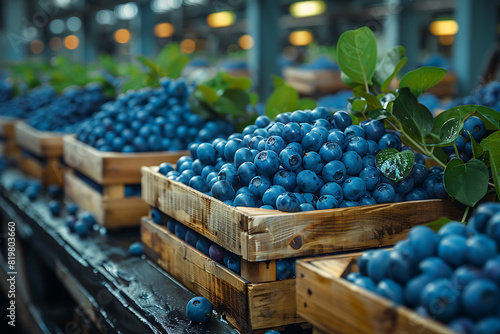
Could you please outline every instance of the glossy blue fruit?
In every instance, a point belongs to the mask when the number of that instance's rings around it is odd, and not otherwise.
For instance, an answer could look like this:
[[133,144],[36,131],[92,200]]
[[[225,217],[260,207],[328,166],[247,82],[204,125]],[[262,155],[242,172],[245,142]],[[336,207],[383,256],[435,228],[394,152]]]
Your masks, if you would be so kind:
[[380,150],[382,150],[386,148],[393,148],[399,150],[401,149],[401,141],[399,137],[392,133],[388,133],[384,135],[381,138],[378,143]]
[[285,192],[287,193],[282,194],[277,197],[276,204],[276,208],[281,211],[290,212],[298,212],[300,204],[299,200],[296,196],[296,195],[290,192]]
[[209,256],[209,249],[213,242],[206,238],[207,237],[200,236],[196,244],[196,249],[207,256]]
[[324,143],[324,139],[322,138],[320,134],[311,131],[311,132],[305,134],[302,139],[301,142],[302,145],[306,151],[314,151],[318,152],[321,147]]
[[78,236],[82,238],[87,237],[89,233],[89,229],[85,222],[80,219],[76,221],[76,222],[74,225],[74,229]]
[[479,118],[475,116],[472,116],[467,118],[464,122],[463,128],[462,131],[463,136],[470,141],[470,137],[469,132],[476,141],[477,142],[481,140],[484,136],[486,132],[486,127],[483,121]]
[[455,286],[451,283],[449,279],[440,278],[426,285],[421,294],[421,304],[430,315],[441,321],[449,321],[459,314],[461,305],[460,297],[460,293]]
[[377,204],[387,203],[391,203],[393,200],[395,195],[395,191],[393,187],[389,184],[385,183],[380,183],[372,192],[372,197],[376,200]]
[[184,240],[185,240],[186,233],[187,233],[189,229],[184,225],[181,223],[177,223],[175,226],[175,234],[179,239]]
[[151,220],[155,223],[159,225],[161,225],[163,222],[163,217],[164,217],[163,213],[159,210],[155,208],[154,207],[151,211]]
[[371,191],[375,189],[378,185],[380,182],[380,176],[381,174],[379,169],[378,168],[369,166],[370,167],[365,167],[360,173],[359,177],[364,181],[366,186],[366,190]]
[[421,294],[425,286],[434,280],[436,278],[427,274],[423,273],[410,279],[405,286],[404,296],[405,304],[409,306],[414,308],[420,304],[420,300]]
[[372,140],[376,142],[378,142],[385,133],[385,128],[383,122],[382,122],[378,120],[370,120],[372,121],[368,121],[364,126],[363,129],[365,133],[365,138],[368,140]]
[[143,247],[141,242],[135,242],[129,246],[129,253],[132,255],[136,256],[140,256],[143,252]]
[[367,265],[367,272],[368,276],[372,278],[376,284],[383,279],[386,278],[386,274],[389,262],[390,251],[384,250],[377,250],[369,259]]
[[476,279],[467,284],[463,292],[462,300],[466,314],[475,320],[491,315],[495,315],[500,302],[500,291],[497,285],[492,281],[488,279]]
[[348,142],[347,137],[342,131],[335,129],[334,129],[329,132],[329,134],[327,138],[327,142],[333,142],[338,144],[341,148],[343,151],[347,146]]
[[65,219],[65,225],[71,233],[75,232],[75,224],[77,220],[77,217],[73,215],[68,215]]
[[193,297],[188,303],[186,307],[186,313],[188,317],[191,321],[199,323],[208,321],[212,317],[212,313],[213,309],[211,304],[207,298],[203,297]]
[[48,206],[49,210],[51,213],[51,215],[55,217],[60,215],[61,211],[61,206],[59,202],[54,200],[50,201],[49,200]]
[[496,256],[497,254],[497,245],[495,241],[491,238],[485,235],[473,235],[467,239],[466,243],[467,247],[467,261],[473,265],[480,267],[482,267],[487,260]]
[[357,152],[351,151],[346,151],[343,155],[341,159],[341,160],[344,165],[345,166],[347,175],[354,176],[359,175],[359,174],[363,168],[363,165],[362,158]]
[[417,271],[417,261],[413,252],[401,249],[399,250],[394,250],[390,252],[386,273],[387,277],[388,277],[399,283],[403,285],[415,275]]
[[[316,152],[312,151],[307,153],[303,156],[303,165],[304,169],[310,170],[317,174],[321,174],[324,164],[321,155]],[[324,146],[327,144],[323,145]]]
[[256,176],[251,180],[249,185],[248,187],[250,191],[255,197],[259,198],[259,199],[263,197],[264,193],[272,186],[272,183],[269,178],[268,178],[264,176]]
[[340,161],[335,160],[329,162],[324,166],[322,171],[321,174],[323,178],[326,182],[335,182],[339,184],[342,184],[346,178],[346,168],[344,164]]
[[302,192],[311,193],[315,193],[320,190],[324,183],[322,179],[315,173],[311,171],[307,170],[302,170],[297,176],[297,182],[298,186]]
[[316,209],[321,210],[337,208],[339,204],[339,201],[332,195],[323,195],[318,198],[316,205]]
[[376,200],[372,197],[368,195],[363,195],[358,201],[359,205],[362,206],[369,205],[373,205],[377,204]]
[[438,257],[433,256],[423,259],[419,264],[419,268],[421,272],[426,274],[434,278],[449,278],[452,276],[453,272],[452,268],[443,260]]
[[347,179],[342,186],[343,193],[344,199],[351,201],[356,201],[366,194],[366,185],[364,181],[360,178],[358,177],[352,177],[348,179]]
[[[500,222],[500,215],[497,216],[489,222],[490,218],[497,213],[500,212],[500,203],[488,202],[489,203],[484,203],[478,206],[474,213],[469,220],[467,227],[469,229],[475,234],[482,233],[482,234],[486,233],[487,225],[497,225],[497,221]],[[494,226],[492,226],[488,234],[496,240],[497,239]]]
[[240,194],[235,196],[234,201],[234,206],[251,207],[257,207],[258,200],[253,194],[249,193],[242,193]]
[[212,196],[222,201],[230,200],[234,199],[235,195],[235,192],[233,187],[230,182],[223,180],[219,180],[213,184],[212,189],[211,187]]
[[332,123],[334,123],[336,128],[341,129],[339,130],[344,131],[348,126],[352,125],[352,120],[350,116],[347,112],[343,111],[338,111],[333,114],[332,119]]
[[184,240],[189,246],[196,247],[196,245],[200,237],[200,235],[196,232],[190,229],[186,232]]
[[277,172],[280,164],[278,156],[276,152],[270,150],[266,150],[261,152],[256,156],[254,160],[254,164],[258,172],[263,175],[269,176]]
[[466,241],[467,241],[466,237],[459,235],[449,235],[442,238],[439,243],[437,251],[438,256],[440,257],[449,264],[453,267],[457,267],[463,264],[467,261],[467,254],[468,250]]
[[376,289],[377,293],[384,297],[389,299],[398,305],[402,305],[404,300],[404,291],[401,285],[394,281],[388,278],[381,280],[378,284]]
[[500,317],[496,316],[497,317],[487,317],[478,322],[473,328],[469,326],[473,323],[471,322],[467,322],[466,325],[462,326],[462,328],[470,329],[470,332],[476,334],[483,334],[500,333]]
[[288,279],[291,275],[291,268],[288,259],[281,259],[276,261],[276,278],[277,280],[281,280]]
[[416,186],[422,184],[427,177],[428,175],[428,171],[425,165],[417,163],[415,163],[409,175],[410,176],[412,177]]
[[428,195],[426,191],[420,188],[415,188],[406,194],[404,198],[407,201],[413,201],[424,200],[428,199]]

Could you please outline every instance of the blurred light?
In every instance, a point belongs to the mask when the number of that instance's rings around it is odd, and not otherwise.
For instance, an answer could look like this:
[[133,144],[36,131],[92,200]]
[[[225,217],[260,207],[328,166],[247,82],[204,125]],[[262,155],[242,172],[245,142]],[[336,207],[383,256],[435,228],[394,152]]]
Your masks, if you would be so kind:
[[445,36],[454,35],[458,32],[459,28],[458,23],[454,20],[439,20],[432,22],[430,26],[430,31],[433,35],[438,36]]
[[56,51],[60,49],[61,49],[62,45],[62,39],[59,37],[52,37],[49,41],[49,46],[51,50]]
[[37,36],[38,35],[38,31],[36,28],[27,26],[29,27],[24,27],[22,30],[22,34],[25,39],[29,41],[34,40]]
[[96,15],[96,19],[97,23],[102,24],[106,24],[111,25],[115,23],[116,21],[116,19],[113,11],[108,9],[104,9],[99,11],[98,11]]
[[304,46],[310,44],[313,40],[313,36],[311,32],[307,31],[293,31],[289,36],[289,40],[292,45],[299,46]]
[[292,16],[297,17],[306,17],[318,15],[324,13],[326,9],[326,5],[324,1],[302,1],[294,3],[290,6],[290,12]]
[[69,18],[66,23],[69,30],[73,32],[75,32],[81,29],[82,24],[80,19],[79,18],[74,16]]
[[159,38],[166,38],[172,36],[175,30],[173,25],[169,23],[159,23],[161,24],[157,24],[154,28],[154,31],[155,35]]
[[186,39],[182,41],[180,45],[180,48],[183,53],[189,54],[194,52],[196,48],[196,44],[194,40],[190,39]]
[[214,28],[232,26],[230,25],[234,24],[236,18],[234,12],[228,11],[222,11],[224,12],[220,12],[209,14],[207,17],[207,22],[209,26]]
[[76,49],[79,45],[79,40],[77,36],[73,35],[70,35],[64,38],[64,45],[67,49],[72,50]]
[[445,46],[449,46],[453,43],[454,39],[454,36],[450,35],[446,35],[444,36],[439,36],[439,40],[440,44],[444,45]]
[[120,29],[115,32],[114,37],[117,43],[124,44],[129,42],[131,38],[131,36],[130,32],[126,29]]
[[208,1],[206,0],[185,0],[183,1],[185,5],[204,5],[208,3]]
[[151,5],[151,9],[155,12],[159,13],[166,12],[170,10],[180,8],[182,4],[182,0],[152,0]]
[[55,3],[60,7],[66,7],[70,5],[72,1],[70,0],[55,0]]
[[254,44],[254,42],[253,38],[249,35],[244,35],[239,38],[239,45],[242,49],[247,50],[252,48]]
[[230,53],[236,52],[240,50],[239,49],[238,45],[237,45],[233,43],[234,44],[230,44],[227,48],[227,52]]
[[39,54],[43,51],[44,47],[44,43],[40,40],[33,40],[30,44],[30,48],[31,52],[35,54]]
[[137,15],[138,13],[138,9],[137,5],[133,2],[129,2],[121,5],[116,6],[114,10],[115,15],[120,19],[125,20],[130,20],[134,19]]
[[64,23],[63,21],[59,19],[55,19],[49,23],[49,30],[54,34],[59,34],[63,32],[65,27]]

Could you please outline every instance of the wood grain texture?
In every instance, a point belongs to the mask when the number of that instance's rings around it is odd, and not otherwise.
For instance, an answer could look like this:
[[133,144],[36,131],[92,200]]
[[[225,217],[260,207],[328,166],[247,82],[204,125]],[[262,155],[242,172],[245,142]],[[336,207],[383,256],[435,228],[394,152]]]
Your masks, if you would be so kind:
[[243,332],[250,332],[254,330],[293,324],[304,321],[296,316],[295,297],[295,280],[289,280],[252,284],[206,256],[172,234],[163,226],[155,224],[149,219],[144,218],[141,222],[141,238],[152,257],[162,268],[193,292],[209,299],[216,309],[225,314],[227,320]]
[[330,333],[379,333],[383,334],[400,333],[453,333],[443,325],[433,320],[421,317],[411,310],[403,306],[396,307],[392,302],[366,290],[358,287],[342,278],[351,272],[358,270],[355,264],[357,257],[361,254],[328,257],[320,259],[305,259],[297,262],[297,270],[296,289],[298,314],[310,323],[321,332]]
[[16,142],[20,147],[41,158],[60,158],[63,154],[63,150],[62,135],[56,133],[40,131],[32,127],[23,121],[15,122],[15,134]]
[[19,119],[8,117],[0,116],[0,137],[2,137],[8,139],[15,139],[15,123],[20,120]]
[[118,184],[138,184],[141,180],[140,167],[145,166],[158,165],[163,162],[170,162],[174,164],[182,155],[189,155],[189,151],[157,152],[131,153],[107,152],[102,152],[78,140],[74,136],[68,135],[63,138],[64,154],[64,159],[69,166],[74,168],[96,182],[103,185]]
[[94,214],[97,222],[101,225],[109,229],[116,229],[124,227],[135,226],[139,225],[141,217],[148,213],[149,206],[139,197],[124,197],[123,191],[121,197],[109,197],[101,194],[92,188],[85,182],[79,178],[71,170],[64,175],[64,185],[65,195],[77,204],[81,208]]
[[32,157],[20,155],[18,158],[18,165],[21,170],[27,174],[41,181],[45,185],[62,185],[64,181],[64,173],[66,172],[66,168],[60,165],[59,160],[54,158],[48,158],[44,163]]
[[142,167],[142,197],[150,205],[155,207],[227,249],[241,256],[248,261],[260,261],[303,256],[377,247],[389,246],[406,237],[411,227],[436,220],[444,216],[456,220],[461,219],[462,213],[448,200],[431,200],[382,204],[367,206],[295,213],[289,213],[273,210],[233,207],[229,206],[214,198],[199,192],[181,183],[169,180],[151,167]]

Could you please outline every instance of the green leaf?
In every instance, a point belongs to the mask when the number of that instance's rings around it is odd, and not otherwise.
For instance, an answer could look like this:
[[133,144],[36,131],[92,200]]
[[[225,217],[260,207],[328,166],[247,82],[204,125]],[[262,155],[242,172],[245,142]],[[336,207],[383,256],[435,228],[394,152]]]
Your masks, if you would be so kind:
[[252,85],[252,81],[249,78],[245,77],[238,77],[232,76],[226,73],[222,73],[222,80],[226,83],[228,84],[228,88],[230,89],[241,90],[245,90],[249,89]]
[[273,120],[279,114],[284,112],[293,111],[299,99],[299,95],[295,89],[287,85],[276,88],[266,101],[265,110],[265,114]]
[[372,79],[375,71],[377,60],[377,46],[375,37],[372,31],[367,27],[362,27],[356,30],[350,30],[345,32],[339,37],[337,45],[337,59],[340,69],[354,82],[367,86],[372,84]]
[[442,217],[435,221],[425,224],[428,227],[434,230],[435,233],[439,232],[440,228],[452,221],[452,220],[446,217]]
[[362,116],[366,110],[367,106],[367,102],[365,98],[361,97],[355,97],[351,98],[348,98],[349,103],[348,106],[348,112],[351,113],[355,114],[357,116]]
[[357,83],[350,79],[345,73],[341,72],[341,76],[340,76],[342,81],[349,87],[354,89],[355,88],[361,85]]
[[415,156],[413,152],[406,150],[400,152],[393,148],[387,148],[382,150],[377,154],[376,159],[376,167],[380,170],[382,174],[391,180],[397,182],[403,179],[408,176],[411,171],[413,167],[414,161]]
[[417,98],[411,93],[409,89],[405,87],[400,89],[398,96],[394,102],[392,113],[398,120],[401,123],[407,127],[420,138],[423,140],[432,130],[434,120],[432,114],[428,108],[418,102]]
[[500,131],[496,131],[485,138],[481,141],[481,146],[487,151],[491,150],[492,147],[497,145],[500,146]]
[[275,89],[282,86],[286,85],[286,83],[283,78],[280,77],[275,75],[272,75],[272,79],[274,84],[274,87]]
[[380,120],[392,117],[392,115],[388,110],[382,109],[375,109],[368,112],[368,116],[371,120],[372,119]]
[[471,139],[471,143],[473,155],[474,158],[478,159],[483,155],[484,151],[483,147],[475,141],[470,132],[471,131],[466,131],[468,132]]
[[256,105],[259,101],[259,95],[257,93],[253,92],[251,93],[250,94],[250,103],[254,108]]
[[199,85],[197,88],[197,90],[201,91],[202,94],[204,99],[209,105],[213,105],[218,99],[219,98],[215,90],[211,87],[203,85]]
[[404,75],[400,82],[399,87],[400,88],[406,87],[410,88],[412,94],[416,97],[420,96],[424,91],[435,85],[445,77],[447,70],[442,68],[436,67],[422,67],[415,70],[409,72]]
[[317,104],[316,100],[315,100],[311,98],[300,98],[297,103],[296,110],[303,110],[312,109],[316,108]]
[[451,146],[455,141],[458,137],[463,126],[463,122],[461,122],[461,116],[456,118],[452,118],[448,120],[443,124],[439,130],[438,134],[436,134],[434,129],[431,133],[435,136],[430,138],[431,143],[421,143],[422,145],[427,146],[433,146],[440,147]]
[[364,92],[366,91],[361,90],[357,89],[359,90],[353,90],[355,96],[364,98],[367,102],[367,111],[373,110],[376,109],[382,109],[383,107],[379,99],[377,99],[374,95]]
[[157,59],[158,68],[162,70],[162,75],[164,75],[174,79],[178,78],[181,74],[182,70],[188,61],[188,57],[182,54],[178,43],[168,43],[160,52]]
[[499,199],[500,197],[500,145],[491,145],[489,151],[490,165],[493,179],[497,196]]
[[227,89],[218,99],[214,104],[214,110],[220,114],[229,114],[235,116],[241,116],[246,114],[246,106],[249,104],[250,100],[249,94],[247,92],[237,89]]
[[145,56],[139,55],[135,57],[137,58],[136,59],[145,66],[149,68],[153,73],[157,73],[158,71],[157,65],[151,60]]
[[466,163],[459,159],[453,159],[447,165],[444,172],[444,186],[449,195],[463,204],[472,207],[486,195],[488,185],[489,175],[487,167],[482,161],[475,159],[471,159]]
[[409,59],[405,55],[405,51],[404,47],[400,46],[395,46],[387,51],[381,60],[377,64],[374,76],[374,80],[377,85],[384,92],[388,92],[388,88],[390,83],[397,74],[406,63]]

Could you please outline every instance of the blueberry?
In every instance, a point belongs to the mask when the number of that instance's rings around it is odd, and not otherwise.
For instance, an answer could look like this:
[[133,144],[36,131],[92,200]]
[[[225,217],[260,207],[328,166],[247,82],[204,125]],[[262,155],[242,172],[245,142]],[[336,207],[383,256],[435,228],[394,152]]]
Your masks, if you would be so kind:
[[309,132],[304,135],[301,141],[302,146],[308,151],[319,151],[324,142],[324,141],[320,134],[319,134],[315,132]]
[[454,267],[457,267],[465,263],[467,259],[467,249],[466,238],[462,235],[449,235],[442,238],[439,243],[438,248],[438,255],[449,264]]
[[233,186],[228,181],[222,180],[218,180],[220,181],[215,182],[211,189],[212,195],[214,197],[222,201],[231,200],[235,197],[235,192]]
[[[496,231],[498,229],[497,225],[500,224],[500,214],[495,214],[500,212],[500,203],[495,203],[491,202],[479,205],[469,220],[467,227],[469,229],[474,233],[485,233],[488,229],[488,235],[492,236],[499,243],[499,238]],[[492,217],[494,214],[494,218]]]
[[368,149],[367,154],[375,156],[380,150],[379,146],[378,146],[377,142],[376,142],[372,140],[367,140],[368,145]]
[[375,282],[369,277],[367,277],[363,276],[356,279],[353,282],[355,285],[373,292],[377,292],[377,288]]
[[199,323],[208,321],[211,318],[213,309],[211,303],[206,298],[202,297],[193,297],[188,303],[186,307],[186,313],[188,317],[191,321]]
[[409,242],[417,260],[421,260],[427,257],[436,255],[436,249],[438,245],[438,239],[434,231],[428,227],[424,225],[419,225],[414,227],[409,231],[408,236]]
[[257,170],[255,166],[252,162],[244,162],[244,163],[240,165],[237,171],[237,174],[240,180],[240,182],[244,185],[248,185],[252,179],[253,178],[258,175],[257,174]]
[[284,124],[288,124],[286,123],[290,122],[290,114],[288,113],[280,113],[282,114],[278,114],[275,119],[275,122],[280,122]]
[[346,150],[348,151],[352,151],[356,152],[362,157],[366,155],[368,151],[369,147],[368,143],[364,138],[356,136],[354,136],[349,139],[348,144]]
[[316,174],[320,174],[321,173],[324,166],[324,164],[321,155],[316,152],[312,151],[305,154],[302,160],[302,162],[304,169],[310,170],[316,173]]
[[338,205],[342,201],[344,197],[342,187],[338,184],[334,182],[328,182],[330,183],[326,183],[321,187],[319,195],[321,196],[328,195],[332,195],[336,200]]
[[202,236],[201,235],[196,244],[196,249],[207,256],[209,256],[209,249],[213,242],[206,238]]
[[51,213],[51,215],[55,217],[60,215],[61,211],[61,206],[59,202],[54,200],[50,201],[49,200],[48,206]]
[[254,164],[257,170],[260,174],[269,176],[277,172],[279,168],[279,160],[278,155],[275,151],[266,150],[261,152],[256,156],[254,160]]
[[496,283],[498,285],[500,285],[500,256],[496,256],[496,257],[489,259],[485,264],[483,269],[484,271],[484,275],[485,277],[490,279]]
[[270,118],[267,116],[263,115],[256,118],[255,125],[259,128],[264,128],[268,126],[271,122]]
[[75,224],[77,221],[77,217],[73,215],[68,215],[65,220],[65,225],[71,233],[75,232]]
[[339,208],[354,207],[359,206],[359,203],[355,201],[352,201],[344,200],[340,203]]
[[251,207],[257,207],[257,199],[253,194],[249,193],[242,193],[237,195],[236,194],[234,201],[234,206]]
[[363,206],[366,205],[373,205],[377,204],[376,200],[372,197],[367,195],[363,196],[358,200],[359,205]]
[[222,263],[223,263],[224,256],[226,252],[223,248],[215,243],[212,243],[210,247],[209,248],[209,255],[211,259],[217,262]]
[[273,184],[276,185],[280,185],[284,187],[286,191],[292,192],[295,188],[297,185],[296,178],[296,174],[292,172],[285,170],[280,170],[275,174],[274,175],[273,180]]
[[463,135],[466,139],[470,140],[470,137],[469,132],[475,140],[477,142],[479,142],[484,136],[486,132],[486,127],[483,121],[479,118],[475,116],[469,116],[464,122],[463,129],[462,131]]
[[428,171],[425,165],[421,164],[415,163],[409,175],[410,176],[412,177],[414,181],[414,185],[418,186],[418,185],[422,184],[427,177],[428,175]]
[[440,278],[426,285],[421,294],[421,301],[422,305],[430,315],[441,321],[448,321],[454,318],[459,313],[461,305],[460,300],[460,293],[448,279]]
[[298,186],[302,192],[312,193],[316,193],[323,185],[324,183],[322,179],[317,176],[317,174],[311,171],[307,170],[302,170],[297,176],[297,182]]
[[363,164],[361,156],[356,152],[352,151],[346,151],[343,155],[341,160],[343,164],[344,164],[346,169],[346,173],[351,176],[355,176],[359,174],[363,168]]
[[316,125],[311,129],[310,133],[311,132],[319,134],[323,141],[323,142],[327,142],[327,140],[329,133],[328,129],[323,126]]
[[261,209],[272,210],[276,210],[273,206],[269,205],[263,205],[259,208]]
[[290,212],[298,212],[299,210],[300,203],[296,196],[292,193],[291,192],[287,192],[283,194],[282,194],[277,197],[276,204],[276,208],[281,211]]
[[279,185],[274,185],[265,191],[262,197],[262,200],[265,205],[269,205],[273,207],[274,208],[276,208],[276,200],[278,196],[286,192],[286,190],[283,186]]
[[258,198],[262,198],[264,193],[272,186],[272,182],[267,177],[263,176],[256,176],[250,181],[249,188],[250,192],[256,197]]
[[363,128],[365,134],[365,138],[369,140],[374,140],[372,141],[378,142],[385,133],[385,128],[383,122],[382,122],[378,120],[372,120],[367,122]]
[[377,283],[386,277],[386,273],[388,266],[388,260],[390,255],[390,251],[384,250],[376,250],[371,256],[368,260],[367,267],[367,272],[368,276],[372,278],[376,284]]
[[290,122],[284,126],[282,133],[283,137],[282,139],[288,143],[293,142],[301,142],[302,139],[304,134],[302,129],[298,123],[294,122]]
[[315,209],[316,208],[312,205],[308,203],[301,203],[299,207],[299,211],[303,212],[308,211],[314,211]]
[[343,194],[345,199],[351,201],[356,201],[362,197],[366,192],[366,185],[364,181],[360,178],[356,177],[352,177],[348,179],[347,179],[342,186]]
[[371,258],[375,253],[376,255],[376,251],[372,250],[368,250],[362,253],[362,255],[358,258],[358,262],[357,263],[359,271],[362,276],[367,276],[368,274],[367,270],[367,266]]
[[316,205],[316,209],[321,210],[337,208],[339,204],[339,201],[332,195],[323,195],[318,198]]
[[335,125],[335,127],[343,131],[349,126],[352,124],[352,120],[350,116],[347,112],[343,111],[338,111],[332,115],[332,120]]
[[359,177],[365,182],[366,186],[366,190],[371,191],[375,189],[378,185],[380,182],[380,174],[381,176],[379,169],[375,167],[370,166],[365,168],[360,172]]
[[420,296],[422,291],[426,285],[433,281],[436,278],[430,275],[423,273],[417,276],[416,276],[409,280],[405,286],[404,296],[405,298],[405,304],[411,307],[415,307],[419,305],[420,301]]
[[236,168],[235,168],[233,164],[232,166],[228,166],[224,165],[221,169],[218,174],[218,180],[221,181],[226,181],[230,183],[233,187],[235,187],[239,184],[239,180]]
[[401,285],[390,279],[382,279],[378,284],[376,290],[378,294],[391,300],[397,305],[402,305],[404,297],[403,296],[403,289]]
[[416,258],[414,254],[411,250],[402,250],[394,250],[390,252],[386,274],[390,278],[399,283],[404,284],[410,280],[414,276],[417,271],[417,262]]
[[189,229],[184,225],[181,223],[177,223],[175,226],[175,234],[179,239],[184,240],[187,232],[188,232]]
[[465,330],[469,330],[470,333],[481,334],[500,333],[500,319],[497,315],[496,317],[487,317],[482,319],[475,325],[468,319],[464,320],[464,321],[459,328],[465,328]]
[[241,274],[241,260],[237,255],[233,254],[230,254],[227,260],[227,264],[226,264],[229,269],[239,275]]
[[413,189],[414,185],[414,181],[412,177],[411,176],[407,176],[407,177],[403,179],[396,183],[395,191],[400,194],[404,195],[411,191]]
[[191,178],[188,185],[192,188],[196,190],[204,193],[208,191],[209,189],[208,185],[205,179],[201,176],[198,175]]
[[96,223],[96,222],[95,218],[93,214],[89,212],[83,212],[80,217],[80,221],[81,219],[86,225],[89,229],[93,227]]
[[[324,163],[327,163],[333,160],[340,160],[343,154],[342,149],[338,143],[334,142],[326,142],[326,143],[322,145],[319,151],[319,154]],[[308,168],[304,166],[306,169]]]
[[224,157],[226,161],[233,162],[235,153],[241,146],[242,140],[237,138],[228,141],[224,147]]
[[465,311],[472,319],[479,319],[486,316],[495,314],[499,305],[500,299],[500,291],[497,285],[489,279],[477,279],[470,282],[465,288],[463,292],[462,299]]
[[311,111],[311,121],[323,119],[329,122],[333,119],[332,116],[332,115],[329,110],[325,107],[320,106],[318,107],[317,107]]
[[434,278],[450,278],[453,273],[453,271],[451,267],[439,257],[432,256],[424,259],[419,263],[419,268],[421,272],[426,274]]
[[346,168],[344,164],[342,162],[334,160],[334,161],[329,162],[324,166],[321,174],[323,178],[326,182],[335,182],[339,184],[343,183],[346,177]]
[[317,196],[311,193],[303,193],[302,195],[306,203],[310,204],[314,207],[316,206],[316,202],[317,202],[318,198]]
[[79,219],[79,220],[76,221],[74,225],[74,229],[78,235],[79,237],[83,238],[88,236],[89,230],[89,229],[85,222]]
[[196,245],[200,237],[200,235],[196,232],[190,229],[186,232],[184,240],[189,246],[196,247]]
[[371,196],[375,199],[378,204],[386,203],[390,203],[393,201],[395,194],[394,188],[389,184],[385,183],[380,183],[373,191]]
[[300,167],[302,164],[302,159],[301,154],[297,152],[297,151],[290,147],[287,147],[281,151],[279,155],[279,162],[283,167],[284,168],[289,171],[293,171]]
[[439,229],[438,234],[439,237],[442,238],[448,235],[452,235],[454,234],[459,235],[463,235],[464,237],[468,237],[469,233],[467,229],[463,223],[455,221],[453,221],[444,225]]
[[455,269],[451,277],[451,280],[455,287],[461,291],[463,291],[466,286],[471,282],[475,280],[483,277],[483,271],[471,265],[463,265]]
[[129,246],[129,253],[132,255],[136,256],[140,256],[143,252],[143,247],[141,243],[142,242],[135,242]]
[[274,124],[269,127],[268,131],[268,135],[271,136],[282,136],[282,133],[285,126],[285,124],[276,121]]
[[399,150],[400,150],[401,146],[401,141],[397,135],[390,133],[388,133],[384,135],[381,138],[378,143],[380,150],[382,150],[386,148],[393,148]]
[[154,223],[160,225],[163,223],[163,216],[164,216],[162,212],[155,208],[154,207],[151,211],[151,218]]
[[467,246],[467,256],[468,262],[479,267],[483,266],[486,261],[494,257],[497,253],[497,245],[494,240],[487,236],[483,235],[475,235],[468,238],[466,242]]
[[305,152],[303,147],[300,143],[296,142],[291,142],[293,143],[289,143],[286,148],[290,148],[296,151],[301,157],[303,156]]
[[[492,238],[496,241],[496,243],[500,245],[500,211],[497,212],[497,213],[491,216],[486,224],[486,233]],[[476,212],[475,212],[474,216],[476,217],[473,222],[475,223],[479,222],[482,217],[486,216],[486,214],[482,212],[478,212],[480,208],[480,206]],[[481,211],[487,211],[485,210],[481,209],[483,210]],[[471,221],[469,221],[470,225]]]
[[330,131],[328,136],[327,138],[327,142],[333,142],[338,144],[341,148],[341,149],[345,149],[347,147],[348,143],[348,141],[346,135],[342,132],[334,129]]

